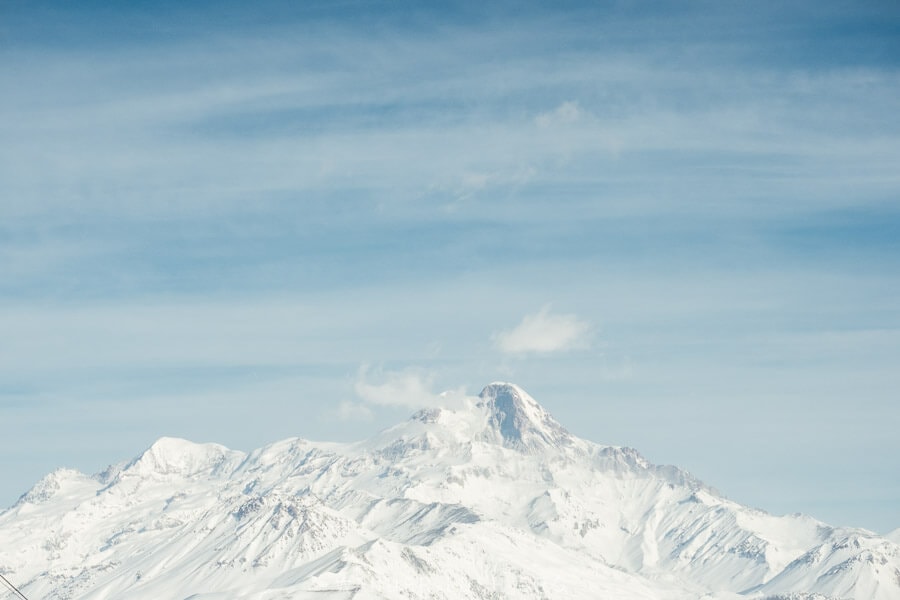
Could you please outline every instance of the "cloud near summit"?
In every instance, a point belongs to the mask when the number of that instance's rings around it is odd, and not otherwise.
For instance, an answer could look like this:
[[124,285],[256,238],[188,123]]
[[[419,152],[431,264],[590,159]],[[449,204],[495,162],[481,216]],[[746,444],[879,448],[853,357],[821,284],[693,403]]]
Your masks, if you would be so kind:
[[549,306],[545,306],[537,313],[525,316],[519,324],[512,329],[496,333],[491,337],[495,345],[502,353],[512,354],[539,353],[550,353],[582,348],[586,348],[589,344],[590,324],[573,314],[551,314]]
[[423,369],[412,368],[396,371],[371,370],[366,364],[360,368],[354,388],[357,397],[363,402],[362,406],[371,405],[417,409],[438,406],[447,406],[466,396],[463,388],[437,393],[433,391],[436,377],[434,373]]

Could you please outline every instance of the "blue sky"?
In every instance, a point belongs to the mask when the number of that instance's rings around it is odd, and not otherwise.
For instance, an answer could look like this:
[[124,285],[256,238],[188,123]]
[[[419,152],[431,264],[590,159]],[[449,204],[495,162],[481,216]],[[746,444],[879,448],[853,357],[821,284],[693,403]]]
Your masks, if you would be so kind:
[[900,526],[900,368],[900,118],[900,9],[888,2],[787,3],[770,9],[733,3],[581,3],[531,4],[301,3],[134,3],[119,9],[104,3],[3,2],[0,7],[0,413],[2,423],[0,504],[9,505],[44,473],[63,465],[93,473],[168,434],[247,450],[287,436],[350,440],[367,436],[450,388],[476,392],[491,380],[512,380],[522,385],[576,434],[598,442],[635,446],[653,461],[682,465],[735,500],[778,513],[803,511],[830,522],[886,531]]

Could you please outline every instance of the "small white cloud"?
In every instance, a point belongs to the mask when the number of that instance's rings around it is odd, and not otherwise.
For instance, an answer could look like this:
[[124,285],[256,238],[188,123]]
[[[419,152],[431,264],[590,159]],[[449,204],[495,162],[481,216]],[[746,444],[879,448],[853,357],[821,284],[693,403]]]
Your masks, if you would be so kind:
[[447,405],[465,396],[464,388],[439,393],[433,392],[435,377],[434,373],[421,369],[411,368],[399,371],[373,371],[364,364],[360,369],[354,388],[357,395],[364,403],[381,406],[405,407],[414,409]]
[[549,306],[545,306],[538,313],[525,316],[519,325],[512,329],[493,334],[492,338],[497,348],[507,354],[540,353],[550,353],[587,347],[590,324],[572,314],[563,315],[551,314]]
[[576,102],[570,101],[566,101],[561,104],[555,109],[551,111],[539,114],[535,119],[536,124],[540,127],[545,128],[556,126],[572,124],[580,120],[584,115],[583,111]]

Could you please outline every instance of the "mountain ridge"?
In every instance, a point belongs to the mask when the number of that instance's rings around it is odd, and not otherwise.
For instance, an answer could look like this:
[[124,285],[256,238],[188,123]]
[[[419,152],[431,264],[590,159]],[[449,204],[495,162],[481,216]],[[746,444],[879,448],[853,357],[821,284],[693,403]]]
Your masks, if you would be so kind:
[[10,540],[0,551],[0,566],[33,597],[93,600],[121,597],[144,599],[166,597],[265,599],[289,595],[293,598],[591,598],[600,590],[615,598],[764,598],[792,594],[849,599],[889,600],[900,594],[900,547],[893,541],[862,530],[832,527],[806,516],[775,516],[734,503],[678,467],[653,465],[634,449],[596,444],[573,436],[519,386],[497,381],[456,408],[429,408],[367,440],[350,444],[319,443],[293,437],[249,452],[163,437],[136,458],[92,477],[64,469],[47,475],[0,516],[0,539]]

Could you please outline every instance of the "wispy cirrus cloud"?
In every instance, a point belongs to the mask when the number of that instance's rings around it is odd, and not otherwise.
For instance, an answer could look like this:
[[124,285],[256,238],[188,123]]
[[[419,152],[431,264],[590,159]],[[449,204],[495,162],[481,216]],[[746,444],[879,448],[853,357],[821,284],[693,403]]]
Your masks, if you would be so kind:
[[525,316],[519,324],[514,328],[496,333],[492,336],[495,346],[502,352],[508,354],[524,354],[531,353],[546,354],[589,347],[590,323],[573,314],[552,314],[550,308],[548,304],[535,314]]
[[[268,193],[326,194],[332,190],[358,189],[363,180],[366,200],[394,217],[408,209],[410,199],[427,199],[438,209],[447,202],[434,189],[461,195],[483,193],[502,200],[504,191],[526,183],[537,190],[566,181],[614,188],[602,198],[567,194],[583,210],[606,215],[617,197],[629,191],[629,211],[646,214],[663,210],[702,216],[709,210],[781,211],[782,203],[763,204],[735,193],[731,177],[716,177],[751,158],[763,193],[797,183],[818,186],[815,199],[792,192],[794,210],[804,203],[814,208],[854,170],[890,178],[898,150],[897,131],[884,127],[873,141],[870,121],[857,114],[882,112],[897,94],[897,74],[884,70],[847,69],[801,77],[783,70],[758,68],[737,73],[710,61],[675,70],[652,59],[659,47],[637,55],[606,54],[602,45],[558,64],[532,48],[536,25],[522,24],[502,41],[521,53],[504,52],[487,65],[477,57],[500,46],[496,31],[443,31],[428,39],[409,34],[385,41],[335,30],[308,37],[298,47],[289,36],[263,40],[248,33],[232,41],[182,42],[174,47],[137,47],[113,54],[84,52],[76,57],[46,53],[0,70],[0,84],[11,92],[0,100],[0,117],[9,122],[0,133],[1,211],[8,215],[50,213],[55,218],[69,214],[73,205],[116,214],[163,215],[221,213],[247,206],[246,198]],[[693,190],[674,202],[658,196],[653,180],[665,177],[667,185]],[[508,201],[477,202],[478,214],[510,217]],[[552,218],[556,212],[534,205],[515,218]],[[848,194],[830,193],[829,202],[849,205]],[[856,111],[860,86],[870,110]],[[454,56],[452,74],[445,74],[446,56]],[[856,177],[854,189],[875,183]],[[79,88],[79,95],[46,93]],[[705,169],[701,194],[696,168]],[[646,154],[655,157],[648,177]]]

